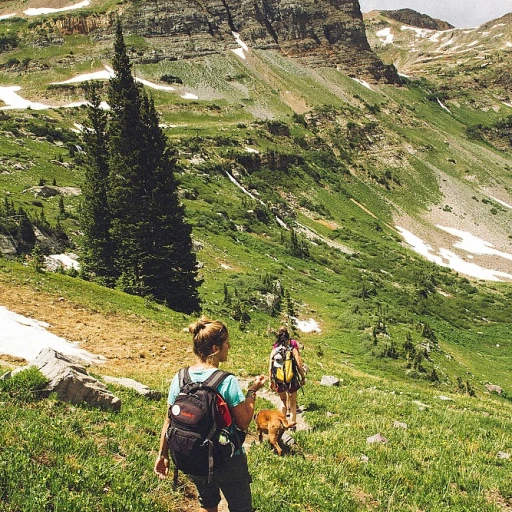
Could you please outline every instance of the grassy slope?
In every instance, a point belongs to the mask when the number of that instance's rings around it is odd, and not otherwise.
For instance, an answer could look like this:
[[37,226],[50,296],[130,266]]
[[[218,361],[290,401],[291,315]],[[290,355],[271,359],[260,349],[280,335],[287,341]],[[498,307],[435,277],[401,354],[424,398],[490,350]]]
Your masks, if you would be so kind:
[[[212,58],[205,67],[182,62],[137,67],[137,74],[153,81],[166,72],[184,77],[183,92],[208,92],[209,101],[185,102],[177,94],[153,92],[164,122],[179,126],[167,130],[171,142],[182,151],[181,189],[191,192],[183,197],[196,239],[205,247],[199,252],[205,313],[228,321],[233,341],[228,369],[243,377],[265,371],[270,338],[267,333],[286,315],[269,316],[263,305],[278,283],[290,294],[296,314],[302,318],[315,317],[321,324],[322,334],[300,335],[312,377],[301,399],[311,431],[297,434],[298,447],[293,457],[276,459],[265,444],[250,450],[256,507],[271,512],[293,508],[312,510],[500,510],[512,496],[509,480],[509,461],[497,458],[498,451],[511,451],[510,400],[485,393],[484,383],[500,384],[510,394],[510,285],[473,283],[430,264],[400,246],[392,221],[397,208],[418,216],[426,206],[441,200],[433,167],[458,179],[469,166],[482,183],[509,184],[509,156],[466,140],[465,125],[498,119],[501,113],[475,111],[463,105],[451,116],[426,98],[421,88],[377,88],[373,92],[332,70],[305,71],[273,54],[261,54],[244,64],[232,55],[223,60]],[[122,414],[102,413],[49,400],[20,406],[19,399],[2,394],[2,439],[6,440],[0,459],[0,503],[7,510],[128,510],[185,510],[183,494],[172,494],[169,482],[158,483],[150,473],[165,404],[151,404],[118,389],[124,401]],[[0,268],[2,303],[15,305],[15,290],[23,290],[16,309],[35,315],[44,309],[36,294],[44,293],[44,303],[66,299],[60,314],[48,319],[62,335],[113,355],[107,366],[93,371],[131,376],[166,392],[168,375],[190,358],[188,337],[181,331],[191,319],[135,298],[60,275],[39,275],[28,268],[2,261]],[[272,206],[292,205],[300,221],[326,239],[318,245],[309,244],[310,258],[294,258],[286,244],[290,236],[264,207],[259,221],[250,213],[259,207],[228,180],[223,170],[233,171],[229,151],[245,154],[244,146],[303,156],[305,162],[282,171],[262,169],[247,173],[237,166],[243,184]],[[23,128],[16,137],[2,138],[2,153],[13,162],[31,162],[24,169],[0,175],[2,188],[27,209],[38,208],[24,190],[44,178],[61,186],[80,184],[81,168],[68,171],[50,160],[71,161],[65,148],[35,139]],[[37,74],[37,82],[22,74],[23,87],[33,99],[41,98],[43,84],[68,78],[71,70],[53,67]],[[5,133],[24,116],[41,121],[46,114],[68,128],[84,114],[80,111],[12,114],[1,123]],[[292,136],[272,136],[265,125],[252,123],[253,118],[271,113],[290,124]],[[305,127],[290,122],[291,104],[312,107],[318,122]],[[403,344],[408,334],[416,347],[430,348],[429,360],[409,361]],[[76,309],[91,325],[79,336],[64,311]],[[377,126],[368,139],[354,140],[348,121],[364,127],[373,121]],[[238,303],[252,319],[242,332],[232,317]],[[343,378],[341,387],[328,389],[318,384],[325,373]],[[381,186],[374,181],[390,169],[402,185]],[[438,340],[430,344],[421,334],[420,323],[428,323]],[[57,199],[43,200],[46,217],[55,219]],[[380,431],[390,442],[371,446],[365,439]],[[343,156],[333,164],[328,148],[321,150],[325,140]],[[476,398],[459,392],[458,378],[476,391]],[[331,239],[350,248],[349,255],[328,246]],[[35,477],[18,487],[18,475],[35,471]],[[283,491],[280,482],[299,480],[302,485]],[[36,58],[51,61],[59,57],[50,49]],[[70,232],[78,230],[72,216],[62,223]],[[66,198],[66,208],[76,212],[78,198]],[[439,293],[418,294],[433,282]],[[393,341],[399,358],[386,357]],[[192,155],[204,157],[204,164],[191,163]],[[428,381],[434,368],[441,383]],[[457,165],[446,165],[456,149]],[[395,421],[406,422],[408,429],[393,427]],[[387,332],[371,334],[383,322]],[[301,140],[310,140],[308,150],[300,149]],[[232,304],[225,303],[225,286]],[[3,81],[12,84],[11,73]]]

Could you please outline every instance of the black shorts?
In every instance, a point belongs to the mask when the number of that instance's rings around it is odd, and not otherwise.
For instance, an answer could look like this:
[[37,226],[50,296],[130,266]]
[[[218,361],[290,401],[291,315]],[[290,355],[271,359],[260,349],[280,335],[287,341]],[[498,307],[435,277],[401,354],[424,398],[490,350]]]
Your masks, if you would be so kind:
[[276,382],[276,389],[278,393],[281,393],[286,392],[290,394],[291,394],[297,391],[301,386],[298,380],[294,378],[290,383],[282,383]]
[[230,512],[252,512],[252,498],[250,486],[252,479],[248,470],[247,459],[245,454],[235,455],[221,467],[214,471],[212,481],[208,484],[208,476],[192,476],[190,477],[196,486],[200,505],[204,508],[213,508],[217,506],[221,499],[219,490],[221,490],[228,504]]

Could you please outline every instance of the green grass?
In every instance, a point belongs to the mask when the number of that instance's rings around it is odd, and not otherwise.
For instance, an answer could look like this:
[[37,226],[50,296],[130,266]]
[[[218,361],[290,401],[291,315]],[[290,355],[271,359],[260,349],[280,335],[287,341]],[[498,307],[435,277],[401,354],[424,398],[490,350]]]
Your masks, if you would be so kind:
[[[499,510],[492,500],[512,498],[508,460],[498,458],[498,453],[508,450],[512,441],[510,433],[511,403],[503,399],[482,396],[475,398],[444,392],[451,400],[440,400],[440,391],[390,379],[367,376],[350,366],[331,360],[323,371],[305,351],[311,370],[308,384],[299,398],[310,430],[297,432],[291,454],[278,458],[267,443],[253,445],[249,452],[255,507],[268,512],[293,509],[320,510],[426,510],[491,511]],[[147,401],[115,386],[112,390],[121,397],[123,405],[120,414],[60,403],[52,398],[22,403],[2,392],[1,429],[3,444],[0,461],[0,486],[4,510],[146,510],[167,511],[180,510],[182,487],[177,494],[170,490],[170,481],[161,482],[151,473],[165,404]],[[341,387],[327,388],[319,385],[318,380],[325,371],[343,378]],[[380,432],[389,442],[381,444],[369,444],[366,439]],[[19,481],[19,474],[30,474],[31,478]],[[283,486],[283,482],[301,482],[297,485]],[[252,353],[244,350],[245,357],[251,359]],[[240,361],[241,352],[232,356]]]

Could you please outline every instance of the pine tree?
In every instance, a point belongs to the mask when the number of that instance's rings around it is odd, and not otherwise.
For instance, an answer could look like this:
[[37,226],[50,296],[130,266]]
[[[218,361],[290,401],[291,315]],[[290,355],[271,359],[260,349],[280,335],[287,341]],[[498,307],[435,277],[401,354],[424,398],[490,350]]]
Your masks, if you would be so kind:
[[143,93],[142,98],[142,121],[144,128],[144,159],[143,166],[146,171],[147,184],[151,194],[148,200],[149,229],[145,233],[147,237],[145,241],[147,254],[142,265],[142,275],[144,284],[156,297],[166,301],[173,309],[190,312],[198,310],[199,304],[197,289],[197,261],[192,247],[191,226],[184,221],[184,210],[179,201],[174,174],[176,163],[176,155],[168,149],[166,137],[159,125],[158,117],[153,100]]
[[36,238],[32,224],[29,219],[24,209],[20,206],[17,212],[18,219],[19,224],[18,225],[17,236],[18,250],[24,252],[28,252],[32,251],[36,243]]
[[111,217],[107,201],[107,191],[109,171],[106,138],[107,115],[100,106],[99,86],[94,83],[89,83],[86,89],[86,96],[89,103],[88,112],[88,119],[83,135],[86,165],[85,166],[85,179],[82,189],[83,197],[81,207],[81,228],[84,234],[83,243],[82,266],[82,273],[89,278],[93,277],[108,286],[113,285],[117,276],[114,266],[114,249],[110,235]]
[[109,178],[108,201],[112,217],[111,234],[116,250],[116,264],[119,274],[117,285],[126,292],[139,295],[146,295],[152,292],[145,287],[141,268],[147,251],[151,250],[145,243],[146,235],[150,228],[148,214],[148,195],[150,191],[147,181],[146,169],[143,164],[144,156],[143,138],[144,132],[141,120],[141,92],[131,73],[131,66],[127,54],[120,23],[118,20],[114,48],[113,67],[115,75],[110,81],[108,93],[108,102],[111,108],[111,118],[108,127]]
[[[114,270],[108,274],[119,288],[129,293],[144,296],[152,296],[183,312],[193,312],[199,309],[197,262],[192,249],[191,227],[184,221],[184,210],[178,199],[175,177],[176,157],[168,148],[166,138],[158,123],[158,117],[153,101],[134,80],[123,37],[121,23],[117,22],[113,62],[114,76],[109,83],[108,102],[111,108],[107,124],[102,124],[104,118],[99,115],[99,108],[91,109],[93,129],[90,134],[91,150],[87,152],[96,157],[91,166],[96,168],[85,187],[84,204],[86,260],[91,271],[96,262],[104,263],[98,256],[98,245],[106,249]],[[95,204],[92,199],[93,180],[101,177],[102,181],[93,187],[103,186],[104,193]],[[91,235],[97,235],[87,221],[99,223],[97,240],[90,240]],[[106,210],[101,222],[94,216],[102,207]],[[105,135],[101,142],[94,135],[102,131]],[[99,107],[97,97],[94,102]]]

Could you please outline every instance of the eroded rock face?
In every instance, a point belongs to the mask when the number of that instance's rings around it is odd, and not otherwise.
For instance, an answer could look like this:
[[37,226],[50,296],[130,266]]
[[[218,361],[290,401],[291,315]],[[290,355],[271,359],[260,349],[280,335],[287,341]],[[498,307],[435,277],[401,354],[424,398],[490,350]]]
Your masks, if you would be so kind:
[[29,364],[38,368],[49,381],[46,389],[48,393],[54,392],[60,400],[76,404],[86,403],[92,406],[115,411],[119,411],[121,407],[121,400],[111,393],[103,383],[90,376],[82,365],[74,359],[47,347]]
[[[280,51],[288,57],[299,59],[309,67],[335,67],[352,76],[391,83],[400,83],[395,67],[383,64],[371,49],[368,43],[359,4],[356,0],[304,0],[300,2],[287,0],[156,0],[149,2],[139,2],[127,3],[122,6],[122,21],[125,35],[134,34],[148,38],[153,49],[141,59],[145,62],[193,58],[240,48],[232,32],[239,34],[241,40],[251,48],[259,50],[272,49]],[[71,14],[57,22],[62,33],[90,32],[97,40],[113,35],[112,24],[115,18],[111,12],[101,19],[96,16],[79,17]]]

